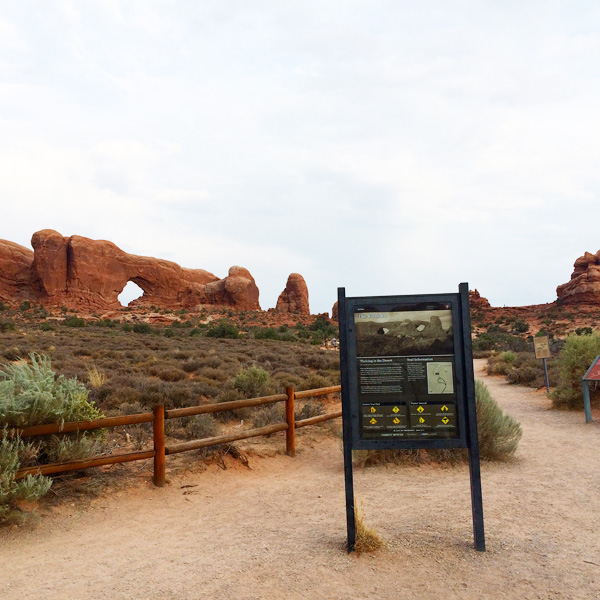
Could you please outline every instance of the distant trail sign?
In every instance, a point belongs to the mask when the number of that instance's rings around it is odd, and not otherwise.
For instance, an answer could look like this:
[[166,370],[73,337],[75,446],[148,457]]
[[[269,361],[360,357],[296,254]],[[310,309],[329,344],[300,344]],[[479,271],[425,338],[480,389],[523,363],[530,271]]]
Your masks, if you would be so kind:
[[547,393],[549,393],[549,381],[547,369],[546,359],[550,357],[550,353],[549,336],[539,336],[534,338],[534,351],[536,359],[542,359],[545,377],[545,382]]
[[352,449],[396,449],[469,448],[473,521],[476,550],[485,551],[485,545],[471,337],[468,285],[464,283],[459,286],[459,293],[427,295],[346,298],[344,288],[338,288],[338,310],[340,330],[346,502],[349,552],[353,550],[355,541],[355,526],[352,457]]

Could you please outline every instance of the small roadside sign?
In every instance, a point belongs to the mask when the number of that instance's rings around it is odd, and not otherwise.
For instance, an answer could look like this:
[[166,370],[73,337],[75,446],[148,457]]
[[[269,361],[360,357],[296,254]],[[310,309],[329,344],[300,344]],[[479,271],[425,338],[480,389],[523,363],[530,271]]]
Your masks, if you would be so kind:
[[549,336],[540,336],[534,338],[534,350],[536,359],[543,359],[550,357]]

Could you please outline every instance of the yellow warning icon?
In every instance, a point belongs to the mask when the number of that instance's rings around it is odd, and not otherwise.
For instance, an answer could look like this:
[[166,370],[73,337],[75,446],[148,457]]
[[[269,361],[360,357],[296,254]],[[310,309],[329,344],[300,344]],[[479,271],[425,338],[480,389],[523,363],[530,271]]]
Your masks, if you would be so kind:
[[419,423],[425,423],[425,419],[422,417],[419,418]]
[[446,412],[449,410],[447,406],[445,405],[441,407],[441,411]]
[[370,421],[371,424],[373,425],[377,423],[377,420],[374,418],[373,417]]
[[391,410],[395,413],[398,413],[400,409],[396,406],[393,406],[395,407]]
[[376,408],[375,407],[371,407],[370,410],[371,413],[375,413],[376,412]]
[[417,409],[418,412],[421,413],[425,410],[423,407],[424,406],[419,406]]
[[447,424],[449,423],[449,419],[447,417],[443,417],[445,418],[442,418],[442,423]]
[[397,417],[393,419],[393,423],[395,424],[399,424],[400,422],[400,421]]

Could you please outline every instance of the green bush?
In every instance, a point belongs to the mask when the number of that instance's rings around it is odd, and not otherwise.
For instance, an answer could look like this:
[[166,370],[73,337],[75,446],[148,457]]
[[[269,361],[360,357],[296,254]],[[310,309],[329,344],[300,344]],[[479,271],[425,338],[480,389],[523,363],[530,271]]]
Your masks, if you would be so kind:
[[18,437],[9,437],[6,427],[1,431],[0,442],[0,523],[16,518],[19,513],[18,503],[23,500],[35,500],[47,493],[53,481],[49,478],[38,475],[34,476],[30,475],[16,482],[15,476],[21,465],[21,456],[31,454],[33,450],[32,444],[26,444]]
[[254,366],[239,372],[235,377],[233,381],[233,387],[244,397],[251,398],[267,396],[273,394],[274,388],[269,373],[265,370],[259,367]]
[[63,325],[70,327],[77,327],[77,328],[86,326],[85,319],[74,316],[70,316],[66,318],[65,318],[63,322]]
[[[557,359],[559,372],[558,377],[558,384],[551,395],[553,407],[571,409],[583,407],[582,379],[595,358],[600,354],[600,335],[597,331],[591,334],[585,335],[570,334],[567,338],[563,349]],[[591,390],[592,401],[597,401],[600,396],[599,391]]]
[[133,332],[143,334],[148,334],[152,332],[152,329],[149,323],[137,323],[133,325]]
[[225,319],[223,319],[218,321],[210,326],[206,333],[206,337],[213,338],[219,338],[236,339],[240,337],[239,331],[235,325]]
[[[0,422],[3,426],[26,427],[31,425],[95,419],[103,415],[88,400],[88,390],[75,379],[66,379],[63,375],[56,377],[48,357],[30,354],[31,364],[22,363],[4,366],[0,371]],[[15,483],[14,475],[24,460],[32,465],[47,462],[57,462],[85,458],[98,452],[101,432],[87,432],[37,438],[35,443],[26,444],[17,438],[9,438],[5,428],[0,445],[0,519],[14,513],[15,503],[20,499],[35,499],[47,492],[51,481],[42,477],[31,477]]]
[[522,430],[520,424],[510,416],[505,414],[493,398],[484,383],[479,380],[475,382],[476,388],[476,400],[478,435],[481,459],[490,460],[500,460],[512,455],[516,450],[522,435]]

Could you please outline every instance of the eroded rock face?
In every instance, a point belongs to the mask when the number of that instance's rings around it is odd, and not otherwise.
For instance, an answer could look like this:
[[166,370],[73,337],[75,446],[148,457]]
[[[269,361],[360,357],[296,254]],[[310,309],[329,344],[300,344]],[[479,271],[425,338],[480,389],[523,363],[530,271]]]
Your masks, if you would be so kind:
[[225,305],[235,307],[240,310],[260,310],[259,301],[259,291],[254,279],[246,268],[234,266],[229,269],[229,274],[226,278],[206,284],[205,289],[206,299],[208,304]]
[[38,294],[33,293],[31,283],[31,268],[34,258],[34,253],[30,250],[18,244],[0,239],[0,300],[11,302],[36,299]]
[[32,240],[33,252],[12,242],[0,241],[0,298],[11,300],[31,299],[48,306],[64,306],[80,310],[108,310],[121,308],[118,297],[129,280],[141,287],[145,294],[131,304],[140,307],[158,306],[173,309],[191,309],[204,304],[224,305],[240,310],[259,310],[259,291],[250,273],[242,267],[231,267],[228,277],[221,279],[203,269],[186,269],[170,261],[128,254],[109,241],[93,240],[79,236],[64,237],[54,230],[43,230],[34,234]]
[[557,299],[559,304],[577,304],[600,305],[600,250],[595,255],[587,252],[576,260],[574,264],[574,269],[570,281],[557,287]]
[[279,296],[276,306],[276,311],[282,313],[293,314],[310,315],[308,289],[304,279],[299,273],[293,273],[289,275],[285,289]]
[[332,321],[336,322],[337,323],[339,318],[338,315],[338,302],[336,301],[333,306],[332,309],[332,318],[331,316]]
[[480,295],[477,289],[473,290],[469,290],[469,301],[471,309],[490,308],[490,304],[488,300]]

